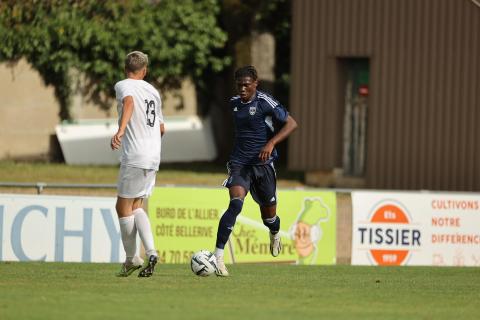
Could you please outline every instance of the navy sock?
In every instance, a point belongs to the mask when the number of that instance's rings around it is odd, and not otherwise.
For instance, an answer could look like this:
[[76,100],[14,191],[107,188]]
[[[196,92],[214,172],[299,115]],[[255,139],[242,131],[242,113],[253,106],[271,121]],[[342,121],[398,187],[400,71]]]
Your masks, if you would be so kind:
[[220,249],[224,249],[224,247],[232,231],[236,221],[236,218],[241,211],[243,204],[243,200],[236,198],[231,200],[228,208],[220,219],[217,234],[216,247]]
[[276,215],[275,216],[271,218],[263,219],[263,221],[264,225],[268,227],[271,233],[274,234],[278,233],[280,229],[280,217]]

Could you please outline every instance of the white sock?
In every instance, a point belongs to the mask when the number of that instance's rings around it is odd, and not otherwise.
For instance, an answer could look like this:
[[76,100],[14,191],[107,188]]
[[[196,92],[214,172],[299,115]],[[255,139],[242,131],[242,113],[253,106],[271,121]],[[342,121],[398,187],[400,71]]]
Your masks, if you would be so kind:
[[217,259],[223,259],[224,255],[224,249],[216,248],[214,254]]
[[119,218],[119,222],[121,234],[122,241],[126,255],[126,261],[131,263],[133,258],[136,253],[136,246],[137,248],[136,239],[137,229],[135,223],[133,215],[125,217]]
[[135,210],[134,209],[133,213],[135,224],[143,244],[145,249],[146,255],[148,257],[152,255],[157,255],[154,245],[154,241],[150,223],[148,217],[146,213],[142,208],[139,208]]

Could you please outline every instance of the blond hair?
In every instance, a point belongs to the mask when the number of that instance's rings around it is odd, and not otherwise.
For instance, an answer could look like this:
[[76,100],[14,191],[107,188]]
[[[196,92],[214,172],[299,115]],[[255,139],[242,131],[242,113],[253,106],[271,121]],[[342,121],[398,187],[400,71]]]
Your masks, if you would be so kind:
[[133,73],[137,72],[142,69],[148,65],[148,56],[142,52],[138,51],[134,51],[127,54],[125,61],[125,68],[127,72],[133,72]]

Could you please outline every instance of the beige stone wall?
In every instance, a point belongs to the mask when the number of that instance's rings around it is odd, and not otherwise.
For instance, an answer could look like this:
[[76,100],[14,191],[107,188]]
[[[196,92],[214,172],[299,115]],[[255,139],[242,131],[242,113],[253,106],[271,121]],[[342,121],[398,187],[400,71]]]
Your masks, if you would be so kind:
[[275,65],[275,39],[273,35],[269,33],[254,33],[241,39],[235,44],[235,55],[236,53],[235,64],[236,68],[248,65],[254,65],[257,70],[259,78],[263,81],[269,81],[273,82],[275,79],[274,69]]
[[190,79],[186,79],[181,83],[181,88],[173,90],[167,91],[161,91],[163,106],[163,112],[164,116],[183,116],[196,115],[198,110],[197,105],[196,89],[194,83]]
[[[189,79],[185,79],[181,84],[180,88],[167,91],[161,91],[163,114],[166,116],[188,116],[197,114],[197,108],[196,91],[194,83]],[[71,114],[73,119],[92,119],[117,118],[116,102],[113,99],[111,106],[108,110],[102,110],[96,105],[88,101],[88,99],[81,93],[81,89],[77,88],[73,97]]]
[[[83,91],[82,84],[84,79],[83,75],[75,71],[72,71],[72,78],[77,80],[72,86],[73,95],[72,96],[72,103],[70,112],[72,119],[76,120],[83,119],[100,119],[116,117],[117,112],[116,111],[115,101],[112,100],[111,104],[108,110],[104,110],[99,107],[93,103],[88,101]],[[37,89],[41,91],[41,88]]]
[[22,60],[15,65],[0,64],[0,84],[2,100],[0,122],[0,159],[19,158],[46,158],[50,148],[50,136],[54,134],[54,129],[59,120],[58,115],[58,105],[55,99],[53,88],[45,86],[38,73],[31,68],[29,64]]
[[[0,159],[49,159],[52,153],[52,148],[55,144],[55,127],[60,121],[58,116],[59,106],[55,98],[53,87],[45,86],[39,74],[25,60],[21,60],[13,65],[5,63],[0,63],[0,89],[3,100],[0,119]],[[181,89],[162,92],[164,116],[184,116],[197,114],[197,104],[195,86],[190,80],[184,80]],[[76,92],[73,97],[71,113],[74,120],[87,119],[117,118],[117,113],[114,100],[109,110],[103,110],[91,103],[82,95],[80,90],[75,90]]]
[[273,94],[274,88],[275,72],[274,74],[275,60],[275,39],[273,35],[269,33],[254,33],[241,39],[235,44],[235,68],[241,67],[247,65],[253,65],[257,70],[260,81],[259,89],[268,93]]

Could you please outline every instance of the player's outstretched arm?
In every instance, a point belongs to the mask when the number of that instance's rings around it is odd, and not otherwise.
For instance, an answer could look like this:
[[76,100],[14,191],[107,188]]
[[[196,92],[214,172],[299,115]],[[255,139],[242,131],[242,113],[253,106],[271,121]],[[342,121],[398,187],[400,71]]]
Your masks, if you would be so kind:
[[269,158],[276,144],[286,139],[298,126],[297,122],[289,115],[285,124],[277,134],[271,138],[260,152],[259,157],[262,161],[267,161]]
[[130,119],[132,115],[134,106],[133,98],[132,96],[128,96],[123,99],[123,110],[120,121],[119,128],[116,134],[112,137],[111,142],[111,147],[114,151],[120,147],[122,138],[125,133],[125,130]]

